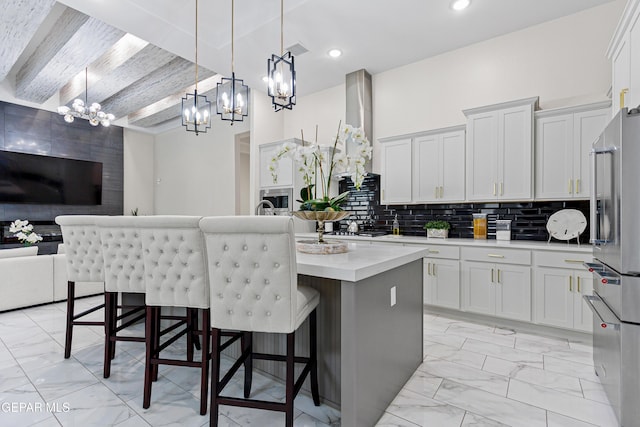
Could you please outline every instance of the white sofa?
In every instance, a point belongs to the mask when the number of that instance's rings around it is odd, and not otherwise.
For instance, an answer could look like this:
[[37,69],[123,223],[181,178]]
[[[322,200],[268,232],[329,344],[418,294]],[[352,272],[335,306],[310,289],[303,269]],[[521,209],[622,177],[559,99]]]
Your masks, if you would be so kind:
[[[0,250],[0,311],[8,310],[57,301],[67,300],[67,280],[66,263],[63,243],[58,247],[58,254],[37,256],[38,246],[33,246]],[[79,283],[76,287],[76,297],[103,293],[104,289],[103,283]]]

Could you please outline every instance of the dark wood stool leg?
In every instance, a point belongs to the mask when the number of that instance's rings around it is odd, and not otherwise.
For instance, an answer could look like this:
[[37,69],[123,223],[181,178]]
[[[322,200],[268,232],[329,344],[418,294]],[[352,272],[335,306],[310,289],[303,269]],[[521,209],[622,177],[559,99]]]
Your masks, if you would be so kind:
[[153,368],[151,363],[151,359],[154,351],[155,340],[154,336],[156,332],[153,318],[155,307],[149,306],[146,308],[145,341],[146,346],[145,365],[144,387],[143,408],[147,409],[150,405],[151,390],[153,374]]
[[70,358],[72,341],[74,316],[75,290],[75,282],[71,281],[68,281],[67,311],[66,322],[65,347],[64,354],[64,358],[66,359]]
[[[153,307],[152,314],[152,319],[151,321],[154,333],[153,334],[153,352],[152,357],[159,357],[160,338],[161,324],[161,307]],[[154,363],[152,366],[152,381],[157,381],[158,377],[159,365]]]
[[219,351],[221,340],[220,330],[216,328],[211,328],[211,333],[212,349],[211,356],[212,362],[211,385],[211,394],[210,417],[210,427],[218,427],[218,413],[219,407],[218,403],[220,372],[220,351]]
[[194,336],[193,331],[195,330],[194,319],[194,310],[190,308],[186,308],[186,317],[187,335],[186,333],[187,341],[187,361],[192,362],[194,358],[194,342],[193,338]]
[[113,319],[116,313],[114,311],[116,308],[113,303],[113,292],[105,292],[105,337],[104,360],[103,374],[104,378],[110,378],[110,372],[112,356],[112,346],[116,343],[112,339],[114,332],[114,327],[115,325]]
[[295,385],[294,370],[295,346],[295,332],[287,334],[286,355],[286,391],[285,410],[286,420],[285,427],[293,427],[294,392]]
[[253,364],[252,351],[252,332],[243,332],[241,339],[241,346],[243,354],[248,352],[249,354],[245,360],[244,365],[245,374],[244,379],[244,397],[249,399],[252,383],[252,368]]
[[210,310],[205,308],[202,312],[202,334],[201,357],[201,401],[200,414],[205,415],[207,411],[208,400],[209,362],[210,356],[209,352],[210,342],[209,343],[210,335]]
[[310,338],[310,362],[311,360],[310,375],[311,389],[313,401],[315,406],[319,406],[320,404],[318,383],[317,362],[317,324],[316,309],[314,309],[309,316]]
[[[115,331],[117,327],[117,320],[118,310],[117,312],[118,294],[116,293],[112,293],[111,300],[112,307],[111,322],[112,320],[111,331]],[[110,357],[113,360],[115,357],[116,349],[116,345],[115,332],[112,332],[111,344],[110,348],[111,352]]]
[[[193,342],[193,346],[194,346],[196,350],[201,350],[201,347],[198,332],[197,334],[198,314],[198,310],[196,309],[191,309],[193,314],[193,327],[191,333]],[[210,327],[210,325],[207,325],[207,331]]]

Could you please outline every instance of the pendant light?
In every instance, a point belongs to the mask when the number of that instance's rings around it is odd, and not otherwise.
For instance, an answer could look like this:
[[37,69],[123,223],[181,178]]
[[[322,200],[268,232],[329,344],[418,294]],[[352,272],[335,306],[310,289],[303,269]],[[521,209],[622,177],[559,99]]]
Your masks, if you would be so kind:
[[268,61],[268,94],[272,99],[272,104],[275,111],[279,111],[285,108],[291,110],[295,104],[296,80],[294,62],[294,58],[291,52],[284,52],[284,33],[283,29],[284,15],[284,0],[281,0],[281,31],[280,56],[273,54]]
[[89,105],[88,100],[88,69],[85,67],[85,97],[84,101],[78,98],[73,101],[71,108],[65,105],[57,108],[57,113],[64,116],[65,122],[72,123],[75,118],[87,119],[92,126],[97,126],[100,124],[105,127],[108,127],[115,118],[114,114],[102,112],[100,103],[95,102]]
[[231,78],[224,78],[217,84],[216,101],[216,109],[222,120],[231,121],[231,126],[236,121],[242,121],[248,114],[248,107],[249,91],[248,86],[244,85],[243,80],[236,79],[234,67],[234,0],[231,1]]
[[206,96],[198,94],[198,0],[196,0],[195,15],[195,85],[193,93],[188,93],[182,99],[182,124],[188,132],[193,132],[197,135],[200,133],[206,133],[211,127],[211,102],[207,100]]

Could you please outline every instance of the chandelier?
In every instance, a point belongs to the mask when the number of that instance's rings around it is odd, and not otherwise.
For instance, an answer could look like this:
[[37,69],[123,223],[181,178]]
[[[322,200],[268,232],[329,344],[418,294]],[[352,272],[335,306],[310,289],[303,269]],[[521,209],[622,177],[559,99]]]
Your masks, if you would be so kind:
[[234,0],[231,1],[231,78],[224,78],[217,84],[216,101],[216,112],[220,115],[222,120],[231,121],[231,126],[236,121],[242,121],[248,114],[248,86],[244,85],[243,80],[236,79],[234,69]]
[[197,90],[198,80],[198,0],[196,0],[195,19],[195,87],[193,93],[187,93],[182,100],[182,124],[188,132],[193,132],[197,135],[201,132],[206,133],[211,127],[211,123],[210,119],[211,113],[211,104],[204,95],[199,95]]
[[283,6],[284,0],[281,0],[281,42],[280,47],[281,57],[274,54],[268,60],[268,94],[272,99],[272,104],[275,111],[279,111],[285,108],[291,110],[295,102],[295,90],[296,80],[294,64],[294,58],[291,52],[284,52],[283,31],[283,24],[284,20],[283,11]]
[[58,114],[63,115],[65,122],[72,123],[75,118],[87,119],[92,126],[97,126],[100,124],[105,127],[108,127],[115,118],[114,114],[102,112],[100,103],[95,102],[89,105],[87,100],[88,94],[88,71],[85,67],[85,99],[84,101],[78,98],[73,101],[71,108],[65,105],[59,106],[57,110]]

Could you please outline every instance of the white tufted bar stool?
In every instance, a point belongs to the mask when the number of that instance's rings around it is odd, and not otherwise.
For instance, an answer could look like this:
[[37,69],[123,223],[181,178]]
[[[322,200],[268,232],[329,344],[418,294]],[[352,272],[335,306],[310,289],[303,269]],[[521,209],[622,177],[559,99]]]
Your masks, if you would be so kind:
[[68,284],[66,327],[64,357],[69,358],[71,354],[71,350],[74,326],[79,325],[104,326],[105,322],[95,321],[83,321],[77,320],[106,306],[104,303],[96,306],[74,315],[75,303],[75,287],[77,282],[104,282],[103,260],[99,233],[95,223],[97,216],[87,215],[65,215],[54,218],[56,222],[61,228],[65,250],[65,254]]
[[[145,378],[143,407],[147,409],[150,405],[152,380],[157,377],[157,368],[159,364],[196,367],[201,369],[201,405],[200,412],[203,416],[207,410],[210,337],[209,330],[209,287],[205,261],[204,244],[202,234],[198,226],[201,217],[193,216],[151,216],[138,218],[142,240],[146,290],[146,345]],[[202,323],[201,330],[201,361],[168,359],[160,357],[161,351],[178,339],[182,334],[177,334],[161,343],[159,338],[160,322],[160,309],[162,307],[182,307],[201,310]]]
[[[316,308],[320,299],[319,294],[315,289],[297,284],[297,270],[293,219],[288,217],[246,216],[230,217],[206,217],[199,222],[204,234],[207,252],[207,264],[210,279],[212,354],[213,368],[212,373],[210,426],[218,426],[218,405],[229,405],[285,412],[286,427],[293,427],[293,402],[307,375],[310,374],[312,395],[315,405],[319,405],[317,370],[317,335]],[[252,359],[286,361],[286,399],[284,403],[250,399]],[[221,380],[220,377],[220,329],[243,331],[248,335],[240,357]],[[251,332],[281,333],[286,335],[286,355],[272,355],[252,352]],[[310,327],[310,357],[295,357],[295,331],[308,316]],[[245,366],[245,399],[220,395],[225,386],[244,362]],[[298,378],[294,378],[294,363],[304,363],[304,367]]]

